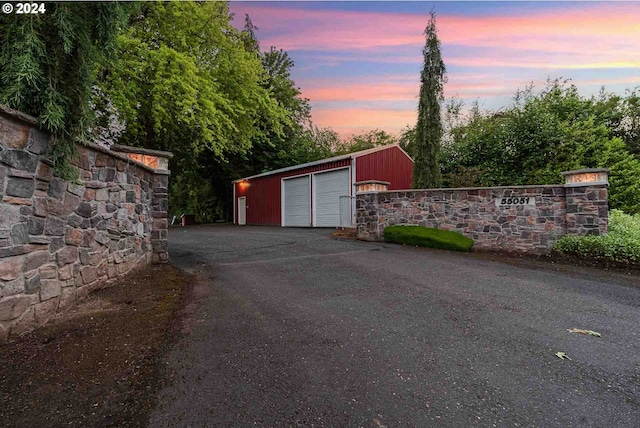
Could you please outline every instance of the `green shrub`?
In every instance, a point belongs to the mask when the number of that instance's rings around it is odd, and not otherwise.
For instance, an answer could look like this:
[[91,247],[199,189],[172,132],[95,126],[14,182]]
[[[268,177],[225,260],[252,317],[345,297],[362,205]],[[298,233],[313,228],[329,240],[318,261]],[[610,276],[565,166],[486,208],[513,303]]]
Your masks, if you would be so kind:
[[640,213],[632,216],[618,210],[612,210],[609,214],[609,232],[602,236],[564,236],[554,243],[553,249],[559,252],[585,258],[621,264],[627,264],[640,265]]
[[456,232],[419,226],[411,226],[397,225],[384,228],[384,238],[386,242],[391,242],[410,245],[451,250],[456,251],[468,252],[473,245],[474,241]]

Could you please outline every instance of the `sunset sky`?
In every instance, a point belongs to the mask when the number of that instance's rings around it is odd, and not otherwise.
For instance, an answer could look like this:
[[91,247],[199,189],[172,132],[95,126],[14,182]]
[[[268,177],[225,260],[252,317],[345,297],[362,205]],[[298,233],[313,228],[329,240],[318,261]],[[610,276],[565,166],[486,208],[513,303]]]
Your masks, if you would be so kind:
[[625,89],[640,86],[640,2],[369,2],[232,2],[229,7],[235,15],[235,26],[242,27],[247,12],[259,30],[257,34],[263,51],[272,46],[286,50],[296,63],[292,75],[303,95],[311,100],[313,121],[317,126],[334,128],[343,137],[377,128],[396,134],[407,125],[413,125],[416,119],[425,28],[430,10],[435,9],[443,57],[448,73],[448,82],[445,86],[445,97],[458,96],[468,106],[476,99],[484,109],[498,109],[509,104],[516,90],[532,82],[540,88],[548,78],[570,78],[584,96],[597,93],[603,84],[609,92],[624,93]]

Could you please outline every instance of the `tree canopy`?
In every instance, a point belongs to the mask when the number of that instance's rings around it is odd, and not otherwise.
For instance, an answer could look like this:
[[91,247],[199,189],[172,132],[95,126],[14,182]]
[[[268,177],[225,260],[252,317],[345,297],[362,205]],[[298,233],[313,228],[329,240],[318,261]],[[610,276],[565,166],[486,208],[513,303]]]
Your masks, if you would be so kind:
[[[103,88],[127,123],[127,128],[122,139],[129,144],[174,151],[180,160],[192,159],[205,149],[219,156],[226,152],[241,152],[251,148],[251,139],[266,135],[266,127],[276,134],[282,131],[282,121],[286,119],[285,109],[277,103],[263,83],[268,77],[261,65],[260,59],[245,49],[241,34],[230,25],[227,4],[223,2],[144,2],[139,14],[132,16],[130,27],[118,37],[118,50],[114,59],[104,63],[102,71],[104,78]],[[262,127],[256,126],[257,116],[264,122]]]
[[[587,98],[580,95],[576,86],[558,79],[549,81],[543,90],[535,91],[532,86],[515,94],[513,106],[496,112],[482,112],[478,109],[472,109],[466,121],[456,119],[458,124],[450,129],[449,144],[444,146],[441,159],[445,185],[455,187],[542,184],[562,183],[561,172],[574,169],[598,167],[610,168],[610,206],[631,213],[640,212],[640,160],[632,154],[635,133],[638,128],[621,129],[617,124],[637,121],[639,116],[618,115],[617,111],[624,111],[629,101],[618,96],[602,93],[597,97]],[[630,93],[631,103],[634,95]]]

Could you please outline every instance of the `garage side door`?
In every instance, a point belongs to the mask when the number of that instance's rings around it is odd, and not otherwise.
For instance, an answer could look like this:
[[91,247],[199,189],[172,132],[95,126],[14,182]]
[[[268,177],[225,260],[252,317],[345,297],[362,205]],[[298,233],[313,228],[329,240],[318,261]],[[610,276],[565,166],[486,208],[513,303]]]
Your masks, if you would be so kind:
[[310,184],[310,176],[301,177],[283,180],[284,201],[283,226],[288,227],[311,227]]
[[314,226],[321,227],[340,227],[340,196],[350,195],[350,174],[349,169],[342,169],[337,171],[314,174],[315,211]]

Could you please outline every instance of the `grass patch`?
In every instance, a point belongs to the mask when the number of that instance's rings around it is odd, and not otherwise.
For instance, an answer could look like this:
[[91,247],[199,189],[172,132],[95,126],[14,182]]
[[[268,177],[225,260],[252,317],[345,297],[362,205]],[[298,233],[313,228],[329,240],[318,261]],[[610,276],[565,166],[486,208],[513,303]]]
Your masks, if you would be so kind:
[[474,244],[473,240],[459,233],[451,231],[419,226],[411,226],[397,225],[384,228],[384,240],[388,242],[425,247],[443,249],[455,251],[468,252]]
[[606,235],[600,236],[589,235],[585,236],[571,236],[567,235],[562,237],[554,243],[553,249],[562,254],[571,255],[580,258],[622,265],[640,266],[640,214],[632,216],[618,210],[612,210],[609,214],[609,231]]

